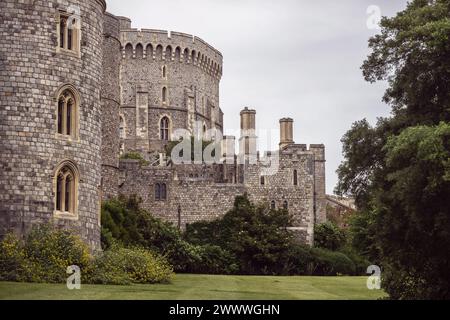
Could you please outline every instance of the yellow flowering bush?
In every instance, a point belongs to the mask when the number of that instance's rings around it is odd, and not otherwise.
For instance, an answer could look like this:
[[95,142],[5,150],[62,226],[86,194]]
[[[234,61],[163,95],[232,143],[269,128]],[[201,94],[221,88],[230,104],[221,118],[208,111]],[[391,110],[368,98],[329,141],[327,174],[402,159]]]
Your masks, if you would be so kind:
[[140,248],[125,248],[115,245],[108,250],[102,253],[96,258],[92,271],[93,271],[89,278],[89,282],[99,284],[112,284],[121,285],[133,283],[149,284],[170,282],[174,275],[172,268],[165,258],[151,251]]
[[153,252],[139,248],[124,248],[114,244],[109,250],[99,253],[95,257],[90,254],[87,245],[69,231],[58,229],[51,225],[43,225],[33,229],[25,239],[21,240],[12,234],[8,234],[0,243],[0,281],[5,281],[57,283],[65,283],[68,277],[67,268],[74,265],[80,267],[82,283],[105,284],[112,284],[121,285],[135,283],[151,284],[169,282],[173,276],[172,268],[165,258]]

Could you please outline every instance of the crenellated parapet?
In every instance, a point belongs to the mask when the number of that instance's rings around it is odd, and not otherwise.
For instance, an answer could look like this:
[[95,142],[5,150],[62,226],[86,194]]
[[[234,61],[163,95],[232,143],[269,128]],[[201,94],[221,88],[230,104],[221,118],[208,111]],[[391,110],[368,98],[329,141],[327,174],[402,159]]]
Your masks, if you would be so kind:
[[[151,59],[157,61],[169,61],[182,63],[198,67],[204,72],[217,80],[221,79],[223,72],[223,58],[221,53],[203,40],[195,36],[179,32],[172,32],[163,30],[151,29],[130,29],[121,29],[122,57],[125,59],[129,58],[134,59],[138,58]],[[128,22],[126,18],[122,18],[122,27],[128,26]]]

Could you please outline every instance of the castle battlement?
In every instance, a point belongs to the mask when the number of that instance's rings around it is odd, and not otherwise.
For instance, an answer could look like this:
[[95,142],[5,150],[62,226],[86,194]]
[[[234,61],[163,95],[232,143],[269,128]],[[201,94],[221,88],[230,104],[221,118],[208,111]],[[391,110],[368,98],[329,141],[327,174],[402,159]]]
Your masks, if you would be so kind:
[[148,29],[126,28],[121,30],[122,55],[125,60],[127,57],[127,49],[131,52],[130,58],[134,59],[138,58],[177,62],[184,63],[190,65],[197,66],[209,75],[220,81],[223,71],[223,56],[219,51],[200,38],[186,33],[154,29]]

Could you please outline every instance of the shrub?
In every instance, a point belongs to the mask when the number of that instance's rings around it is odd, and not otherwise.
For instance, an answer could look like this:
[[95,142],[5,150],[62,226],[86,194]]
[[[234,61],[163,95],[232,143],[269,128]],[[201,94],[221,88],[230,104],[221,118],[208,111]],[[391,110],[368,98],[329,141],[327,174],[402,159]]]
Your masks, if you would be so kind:
[[314,231],[315,244],[317,247],[335,251],[340,249],[346,244],[347,238],[345,231],[337,226],[330,222],[327,222],[322,224],[316,225]]
[[355,275],[356,271],[356,268],[352,260],[342,253],[338,252],[334,252],[329,250],[317,248],[312,248],[311,251],[313,258],[312,264],[311,268],[313,275],[322,276],[352,275]]
[[32,269],[30,263],[26,260],[26,256],[23,244],[19,240],[17,237],[12,234],[7,234],[3,240],[0,244],[0,281],[13,281],[22,282],[30,280],[31,272]]
[[174,275],[171,267],[165,259],[159,255],[143,248],[126,248],[115,245],[113,247],[99,255],[96,259],[91,273],[88,277],[90,283],[101,284],[110,284],[123,285],[132,283],[149,284],[170,282]]
[[77,265],[83,271],[88,271],[91,263],[91,257],[87,246],[77,237],[66,231],[57,229],[50,225],[42,225],[33,229],[24,241],[20,241],[14,235],[9,235],[1,242],[0,249],[0,277],[2,280],[35,282],[58,283],[66,282],[67,276],[67,266]]

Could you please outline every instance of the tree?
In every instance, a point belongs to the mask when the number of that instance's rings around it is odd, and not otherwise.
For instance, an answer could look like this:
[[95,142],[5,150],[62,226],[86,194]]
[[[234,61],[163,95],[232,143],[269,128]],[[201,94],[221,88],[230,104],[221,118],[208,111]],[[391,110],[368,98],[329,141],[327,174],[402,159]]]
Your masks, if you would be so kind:
[[450,186],[450,124],[442,123],[437,126],[421,126],[408,128],[398,136],[390,138],[385,148],[387,155],[382,187],[376,192],[377,212],[377,238],[383,259],[388,268],[385,272],[388,280],[385,287],[392,298],[401,299],[421,298],[426,299],[450,299],[450,208],[449,204]]
[[[431,169],[445,171],[446,162],[444,150],[448,150],[448,137],[443,133],[450,120],[450,40],[450,0],[414,0],[409,3],[406,9],[392,18],[383,18],[381,22],[382,33],[369,40],[369,47],[372,51],[362,67],[365,79],[370,82],[387,80],[389,85],[383,99],[392,107],[392,117],[378,119],[378,123],[373,127],[365,120],[356,122],[342,140],[345,160],[338,169],[339,183],[335,192],[354,196],[361,212],[351,223],[353,243],[358,242],[358,251],[367,253],[372,260],[380,261],[386,271],[383,284],[393,298],[448,298],[449,281],[445,272],[439,277],[435,272],[441,272],[443,267],[449,267],[445,252],[449,249],[441,244],[448,242],[447,222],[448,212],[444,209],[449,204],[444,194],[448,192],[444,174],[440,179]],[[427,251],[421,242],[433,240],[442,243]],[[427,138],[430,144],[426,148],[419,140]],[[435,221],[441,221],[442,228],[433,229]],[[420,267],[418,260],[429,260]],[[437,283],[443,278],[448,280],[442,284]],[[425,276],[425,267],[429,275]]]

